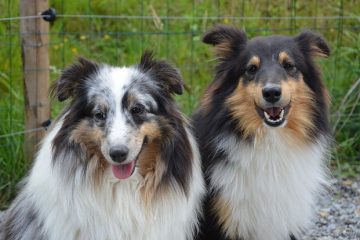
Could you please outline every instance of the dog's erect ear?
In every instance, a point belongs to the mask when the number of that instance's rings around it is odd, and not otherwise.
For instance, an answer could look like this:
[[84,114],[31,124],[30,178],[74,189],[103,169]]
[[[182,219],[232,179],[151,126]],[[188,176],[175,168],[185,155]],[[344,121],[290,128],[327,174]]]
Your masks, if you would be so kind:
[[78,57],[78,62],[66,68],[62,73],[60,77],[55,84],[53,91],[55,95],[59,101],[64,101],[70,97],[74,97],[77,87],[91,75],[98,71],[99,67],[98,63],[93,62],[82,57]]
[[313,56],[322,57],[329,57],[330,55],[330,49],[325,40],[319,35],[311,31],[308,30],[301,32],[298,36],[294,37],[302,51],[309,54]]
[[204,43],[214,45],[216,54],[220,59],[226,59],[233,56],[234,54],[238,54],[243,48],[247,42],[247,38],[245,33],[241,30],[231,26],[217,25],[204,34],[203,39],[202,39]]
[[165,61],[159,60],[153,60],[153,53],[149,51],[145,51],[142,56],[140,62],[139,67],[142,71],[151,75],[154,80],[158,82],[159,86],[170,93],[173,93],[181,95],[183,93],[184,85],[183,80],[179,71],[175,68]]

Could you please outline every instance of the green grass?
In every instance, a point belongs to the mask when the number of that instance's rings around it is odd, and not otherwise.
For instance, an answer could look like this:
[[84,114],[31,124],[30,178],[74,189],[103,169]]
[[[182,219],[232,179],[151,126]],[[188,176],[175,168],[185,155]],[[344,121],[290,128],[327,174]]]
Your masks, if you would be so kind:
[[[91,1],[85,0],[75,1],[55,0],[50,2],[59,14],[78,14],[151,16],[155,19],[108,19],[86,18],[58,18],[51,26],[49,51],[51,59],[51,80],[54,81],[59,75],[60,70],[72,62],[79,55],[116,65],[127,65],[137,63],[143,50],[148,49],[154,50],[157,57],[167,59],[180,69],[188,87],[188,91],[177,99],[183,110],[189,115],[196,106],[199,98],[207,85],[211,80],[215,63],[212,49],[201,42],[201,34],[216,23],[230,24],[244,28],[250,37],[261,35],[280,34],[290,35],[298,33],[303,28],[315,29],[326,37],[332,49],[332,57],[318,62],[322,68],[325,81],[333,100],[331,119],[335,126],[334,133],[337,143],[335,144],[332,164],[338,174],[354,175],[360,164],[360,106],[359,102],[360,86],[355,84],[360,76],[360,17],[349,19],[326,19],[298,20],[280,19],[274,20],[234,19],[230,16],[260,17],[323,16],[333,16],[337,15],[354,16],[360,12],[360,6],[356,0],[342,1],[327,1],[323,0],[311,1],[241,1],[235,0],[223,1],[195,0],[191,2],[183,0],[175,1],[95,0]],[[0,21],[0,136],[6,134],[23,130],[24,111],[21,54],[19,21]],[[5,208],[16,193],[16,185],[28,170],[30,163],[24,160],[22,135],[0,138],[0,208]],[[0,1],[0,18],[19,15],[17,1]],[[159,16],[185,16],[189,19],[160,19]],[[51,115],[56,115],[62,106],[54,102]],[[227,16],[217,20],[205,18],[215,16]],[[192,18],[192,16],[205,17],[201,19]]]

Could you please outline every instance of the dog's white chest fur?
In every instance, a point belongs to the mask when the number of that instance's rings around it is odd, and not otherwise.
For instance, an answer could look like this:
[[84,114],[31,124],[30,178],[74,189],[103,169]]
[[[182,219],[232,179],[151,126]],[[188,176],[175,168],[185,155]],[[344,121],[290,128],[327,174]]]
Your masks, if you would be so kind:
[[[140,191],[141,176],[136,171],[130,179],[123,181],[118,181],[113,177],[110,169],[103,181],[96,189],[89,181],[88,185],[81,181],[81,170],[75,175],[80,179],[67,179],[63,172],[59,171],[52,164],[51,142],[59,128],[60,123],[46,138],[28,180],[25,191],[31,199],[27,199],[33,202],[43,226],[44,235],[50,240],[76,239],[99,240],[97,239],[116,240],[162,240],[175,239],[184,240],[192,235],[193,228],[197,223],[197,214],[200,208],[200,199],[204,192],[198,151],[194,149],[195,158],[193,169],[194,173],[190,185],[190,191],[188,196],[177,190],[170,191],[149,207],[142,201]],[[191,142],[195,144],[191,137]]]
[[233,137],[220,139],[219,149],[224,150],[228,155],[227,161],[221,162],[212,168],[212,185],[219,189],[221,197],[228,205],[230,212],[230,217],[226,234],[232,237],[241,236],[246,240],[260,240],[264,239],[273,240],[289,239],[289,233],[300,234],[302,229],[306,228],[311,221],[312,213],[316,197],[321,190],[321,185],[325,183],[326,173],[323,160],[327,152],[325,141],[305,146],[298,146],[289,142],[274,130],[269,130],[265,137],[260,141],[255,141],[253,145],[246,143],[240,143]]

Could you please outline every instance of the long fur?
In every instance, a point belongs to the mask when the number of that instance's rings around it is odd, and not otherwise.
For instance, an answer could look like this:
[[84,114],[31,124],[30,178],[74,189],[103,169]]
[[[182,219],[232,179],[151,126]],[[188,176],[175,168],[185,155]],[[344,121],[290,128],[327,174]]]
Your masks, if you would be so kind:
[[[324,40],[314,33],[306,31],[294,37],[276,36],[247,40],[245,33],[238,29],[227,26],[216,26],[204,35],[203,41],[214,46],[216,55],[219,61],[214,81],[209,86],[193,119],[199,143],[208,192],[204,205],[205,214],[197,239],[208,240],[235,239],[252,240],[272,240],[295,239],[308,227],[312,219],[314,205],[326,182],[327,171],[325,162],[328,157],[331,140],[328,119],[328,108],[329,102],[327,92],[321,80],[321,76],[313,61],[314,56],[328,56],[330,51]],[[280,101],[273,104],[265,100],[264,88],[277,86],[282,92]],[[272,109],[281,109],[285,117],[275,116],[273,122],[266,120],[266,111],[270,114]]]
[[[182,93],[182,80],[177,70],[164,61],[153,60],[151,53],[147,52],[143,56],[139,65],[119,68],[97,63],[81,58],[78,63],[66,68],[53,91],[60,101],[71,99],[69,105],[58,118],[43,141],[32,168],[18,196],[7,211],[0,228],[0,240],[60,239],[105,239],[128,240],[191,239],[196,228],[204,189],[198,148],[187,122],[180,112],[171,95]],[[111,169],[118,166],[109,155],[109,149],[124,143],[129,149],[129,156],[134,155],[129,161],[136,159],[136,166],[132,175],[126,179],[117,179]]]

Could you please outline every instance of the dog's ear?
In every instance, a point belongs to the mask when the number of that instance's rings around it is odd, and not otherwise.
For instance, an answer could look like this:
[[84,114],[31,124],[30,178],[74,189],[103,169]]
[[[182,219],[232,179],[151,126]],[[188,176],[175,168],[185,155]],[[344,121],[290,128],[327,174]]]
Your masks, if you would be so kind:
[[235,55],[239,53],[244,47],[247,41],[247,37],[245,33],[241,30],[231,26],[217,25],[204,34],[202,41],[207,44],[210,44],[214,46],[216,55],[221,59],[225,59],[230,58]]
[[78,62],[66,68],[62,73],[60,77],[55,84],[53,90],[54,95],[58,98],[59,101],[64,101],[70,97],[74,97],[76,92],[77,87],[83,82],[91,75],[98,71],[99,67],[98,63],[93,62],[82,57],[78,57]]
[[149,51],[145,51],[142,56],[139,66],[140,70],[151,75],[154,80],[158,82],[159,86],[163,88],[166,91],[172,94],[173,93],[180,95],[182,94],[184,89],[184,85],[183,80],[179,71],[175,68],[165,61],[159,60],[153,60],[153,53]]
[[330,49],[328,45],[324,39],[319,35],[311,31],[307,30],[306,30],[301,33],[295,37],[295,39],[302,51],[309,54],[313,56],[322,57],[329,57],[330,55]]

